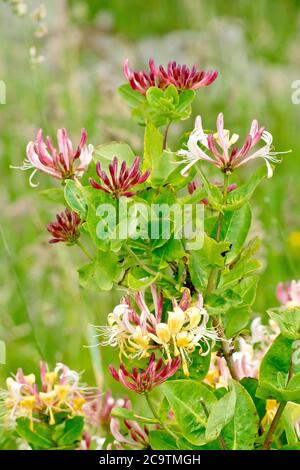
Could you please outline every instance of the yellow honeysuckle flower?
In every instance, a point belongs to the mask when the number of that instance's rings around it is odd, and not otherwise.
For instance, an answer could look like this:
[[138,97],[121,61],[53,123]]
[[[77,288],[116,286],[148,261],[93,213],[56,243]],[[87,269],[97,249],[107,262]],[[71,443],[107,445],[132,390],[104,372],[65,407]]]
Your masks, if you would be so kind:
[[175,307],[173,311],[168,312],[168,317],[167,324],[171,335],[177,334],[181,329],[183,326],[185,319],[185,315],[183,311],[180,307]]

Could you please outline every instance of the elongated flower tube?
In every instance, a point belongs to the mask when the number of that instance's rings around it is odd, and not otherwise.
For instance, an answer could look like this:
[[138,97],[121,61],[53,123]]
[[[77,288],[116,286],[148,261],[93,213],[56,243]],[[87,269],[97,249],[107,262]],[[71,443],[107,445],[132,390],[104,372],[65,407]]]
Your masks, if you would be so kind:
[[142,394],[151,390],[155,387],[161,384],[176,373],[180,365],[180,358],[171,359],[165,366],[161,357],[156,363],[155,354],[152,352],[147,368],[144,370],[138,370],[137,368],[133,368],[131,373],[126,370],[125,366],[121,364],[118,373],[111,364],[109,368],[113,378],[118,381],[127,388],[137,393]]
[[282,306],[291,307],[295,307],[300,306],[300,281],[298,280],[292,280],[294,281],[283,283],[279,283],[276,290],[277,297]]
[[175,86],[178,91],[187,90],[196,90],[202,87],[207,86],[214,82],[218,75],[218,71],[210,71],[198,70],[196,64],[190,69],[185,65],[180,65],[173,61],[169,62],[165,69],[161,64],[157,70],[154,61],[151,57],[149,63],[149,71],[134,71],[129,68],[128,58],[125,62],[123,68],[124,74],[132,89],[137,91],[143,95],[146,95],[147,90],[151,87],[157,87],[161,89],[165,89],[171,84]]
[[36,140],[28,143],[26,151],[27,157],[21,167],[11,167],[23,170],[33,170],[29,181],[32,186],[39,186],[31,181],[37,171],[41,171],[61,180],[80,178],[87,169],[92,159],[93,145],[86,145],[87,135],[86,130],[82,128],[80,143],[74,152],[72,143],[68,136],[67,130],[63,128],[57,130],[58,149],[56,149],[48,135],[44,141],[42,128],[39,130]]
[[64,211],[56,215],[56,220],[52,222],[47,225],[47,229],[53,237],[48,242],[52,244],[62,242],[66,243],[70,245],[74,244],[80,236],[79,231],[79,227],[81,222],[80,218],[77,213],[66,208]]
[[118,198],[122,196],[129,197],[133,196],[137,193],[131,190],[134,186],[141,184],[146,181],[150,174],[150,170],[148,170],[142,175],[139,169],[140,157],[136,157],[131,168],[126,168],[126,161],[123,161],[119,169],[118,157],[114,157],[113,161],[109,166],[110,177],[102,170],[100,162],[96,163],[96,172],[101,182],[100,184],[91,178],[90,183],[94,188],[111,194],[115,197]]
[[[262,127],[259,127],[257,120],[253,120],[250,128],[249,133],[241,147],[234,146],[240,137],[236,134],[230,135],[229,131],[224,128],[224,121],[223,114],[219,113],[217,120],[217,132],[214,134],[208,134],[203,130],[201,116],[196,117],[195,126],[188,140],[186,149],[181,149],[178,153],[179,157],[183,157],[182,161],[185,165],[181,173],[186,174],[191,167],[196,163],[200,161],[205,161],[217,167],[223,172],[227,174],[231,173],[233,170],[250,161],[259,158],[264,159],[267,166],[269,179],[273,174],[271,164],[280,162],[276,155],[288,152],[277,152],[271,151],[273,138],[271,134]],[[264,145],[256,150],[252,150],[261,140]]]

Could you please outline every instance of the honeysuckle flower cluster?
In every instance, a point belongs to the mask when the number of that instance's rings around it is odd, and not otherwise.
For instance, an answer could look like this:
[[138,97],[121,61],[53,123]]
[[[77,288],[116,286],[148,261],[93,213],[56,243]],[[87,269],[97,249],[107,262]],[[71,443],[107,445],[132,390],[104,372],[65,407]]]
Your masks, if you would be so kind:
[[[181,174],[186,174],[193,165],[200,161],[205,161],[213,165],[226,174],[230,173],[235,169],[248,162],[255,159],[260,158],[264,159],[268,170],[268,178],[272,177],[273,173],[271,163],[278,163],[277,154],[285,152],[275,152],[271,150],[273,138],[270,132],[266,131],[263,127],[259,127],[257,120],[252,121],[248,135],[241,147],[235,145],[239,139],[239,135],[235,134],[230,135],[230,131],[224,128],[224,121],[223,114],[219,113],[217,120],[217,133],[207,133],[203,130],[201,115],[196,118],[194,130],[190,134],[187,144],[187,148],[179,150],[178,155],[182,157],[182,161],[185,165]],[[255,150],[252,149],[262,140],[263,146]]]
[[185,90],[195,90],[209,85],[215,81],[218,75],[218,71],[209,71],[199,70],[195,64],[190,70],[186,65],[180,65],[173,61],[169,62],[166,68],[161,65],[157,68],[152,58],[149,59],[149,71],[134,71],[130,69],[128,59],[125,61],[123,69],[125,77],[126,77],[132,89],[144,95],[150,87],[157,87],[161,89],[166,89],[168,86],[173,85],[180,91]]
[[294,281],[283,283],[279,283],[276,290],[277,297],[282,306],[289,307],[296,307],[300,306],[300,281],[298,280],[292,280]]
[[39,130],[36,140],[28,143],[26,152],[28,157],[24,160],[23,166],[19,167],[12,167],[24,170],[33,170],[29,180],[32,187],[39,184],[34,184],[32,180],[36,172],[40,171],[63,181],[67,179],[81,178],[84,173],[87,169],[91,161],[94,148],[91,144],[87,146],[87,133],[85,129],[82,129],[80,142],[76,150],[73,150],[73,146],[66,129],[62,128],[57,130],[57,137],[58,149],[55,148],[49,136],[44,140],[42,128]]
[[139,370],[135,367],[133,368],[131,374],[125,367],[122,363],[118,371],[116,371],[113,365],[109,367],[111,374],[115,380],[119,382],[128,389],[140,394],[150,391],[155,387],[161,384],[176,373],[180,365],[180,358],[177,357],[170,360],[164,365],[163,359],[161,357],[157,362],[154,353],[152,353],[148,364],[145,370]]
[[179,303],[173,298],[172,305],[172,310],[168,311],[166,321],[162,321],[162,314],[163,298],[157,291],[156,287],[152,285],[151,288],[155,313],[151,313],[147,305],[144,292],[136,292],[135,301],[141,313],[136,312],[132,305],[129,297],[123,298],[121,302],[108,316],[108,327],[98,327],[102,345],[108,345],[119,348],[121,358],[122,354],[127,358],[134,358],[141,359],[149,356],[153,350],[160,350],[164,358],[170,362],[175,358],[180,357],[184,374],[189,375],[188,366],[191,354],[198,348],[201,355],[206,355],[209,351],[211,346],[210,342],[214,342],[218,337],[216,331],[208,326],[209,317],[203,305],[203,300],[200,294],[196,303],[191,300],[189,290],[185,289]]
[[61,363],[57,363],[54,370],[49,370],[46,363],[41,362],[40,367],[40,383],[38,384],[34,374],[25,375],[22,369],[18,369],[15,377],[8,377],[6,381],[7,388],[1,391],[1,397],[3,401],[3,408],[2,413],[4,417],[9,423],[14,424],[15,420],[20,417],[24,417],[30,419],[30,429],[34,431],[34,423],[46,418],[50,426],[56,423],[56,414],[64,412],[69,416],[83,415],[83,407],[86,402],[86,397],[90,392],[84,385],[80,384],[80,375],[75,371],[70,369],[65,365]]
[[103,191],[103,192],[112,194],[114,197],[118,198],[122,196],[131,197],[135,195],[136,191],[130,191],[132,188],[145,182],[150,174],[150,170],[146,170],[142,175],[139,169],[140,161],[140,157],[136,157],[133,164],[130,168],[127,168],[126,161],[122,162],[119,169],[118,157],[114,157],[113,161],[109,166],[110,177],[102,170],[100,161],[96,163],[96,171],[101,182],[100,184],[91,178],[90,183],[95,189]]
[[63,242],[68,244],[72,244],[76,242],[80,235],[79,230],[80,225],[81,221],[79,216],[77,213],[66,208],[64,211],[56,215],[56,220],[48,224],[47,227],[48,232],[54,237],[49,240],[49,243],[54,244],[54,243]]

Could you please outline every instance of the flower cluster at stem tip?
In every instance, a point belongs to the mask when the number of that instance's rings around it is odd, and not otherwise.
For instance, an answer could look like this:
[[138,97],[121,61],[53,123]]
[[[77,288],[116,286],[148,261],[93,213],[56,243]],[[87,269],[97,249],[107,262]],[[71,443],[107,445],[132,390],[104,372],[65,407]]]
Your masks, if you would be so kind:
[[141,359],[146,358],[154,351],[159,351],[167,362],[172,363],[172,358],[180,358],[184,374],[189,376],[189,368],[190,356],[197,348],[200,355],[208,354],[213,343],[219,338],[214,328],[208,326],[209,317],[203,305],[203,299],[200,294],[196,302],[192,300],[188,288],[184,289],[180,303],[176,299],[172,299],[172,309],[167,312],[166,319],[162,322],[163,303],[164,301],[156,286],[152,284],[151,289],[154,312],[149,309],[145,299],[145,293],[141,291],[134,294],[135,301],[138,311],[133,306],[129,296],[125,297],[120,302],[108,316],[108,325],[97,327],[100,344],[104,346],[110,345],[119,349],[120,357]]

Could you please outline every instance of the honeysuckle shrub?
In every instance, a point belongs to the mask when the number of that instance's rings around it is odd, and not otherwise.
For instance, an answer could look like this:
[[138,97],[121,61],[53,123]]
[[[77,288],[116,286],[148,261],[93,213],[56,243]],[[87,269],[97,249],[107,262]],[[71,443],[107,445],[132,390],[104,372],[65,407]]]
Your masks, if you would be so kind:
[[[196,118],[194,129],[179,140],[173,149],[168,142],[172,125],[190,117],[196,91],[213,84],[219,74],[215,71],[207,72],[170,62],[167,67],[157,67],[151,58],[148,71],[133,71],[125,60],[124,72],[127,82],[118,90],[130,107],[133,119],[144,128],[144,154],[138,156],[126,142],[90,145],[84,128],[77,149],[73,146],[66,129],[58,129],[56,144],[40,130],[35,141],[29,142],[22,170],[31,170],[30,185],[38,186],[38,172],[48,173],[50,184],[56,179],[61,183],[42,190],[43,195],[66,206],[47,227],[51,235],[50,243],[65,243],[83,250],[87,262],[78,269],[79,284],[84,288],[97,291],[124,290],[119,302],[107,316],[106,324],[94,327],[100,346],[110,346],[118,351],[120,363],[109,366],[113,379],[146,400],[150,410],[144,417],[136,413],[127,397],[113,398],[109,389],[93,390],[80,385],[79,374],[59,364],[52,372],[42,362],[40,386],[32,374],[25,376],[22,370],[7,380],[7,389],[2,392],[2,413],[6,424],[32,448],[104,449],[211,449],[215,450],[300,449],[300,287],[297,281],[278,285],[277,292],[280,306],[269,310],[269,322],[264,325],[259,317],[253,318],[251,307],[254,303],[261,265],[257,255],[261,240],[247,237],[251,226],[251,199],[259,183],[269,184],[280,152],[274,152],[272,134],[253,120],[243,141],[224,127],[223,113],[216,116],[216,130],[205,130],[206,112]],[[242,164],[248,177],[242,184],[236,185],[235,176]]]

